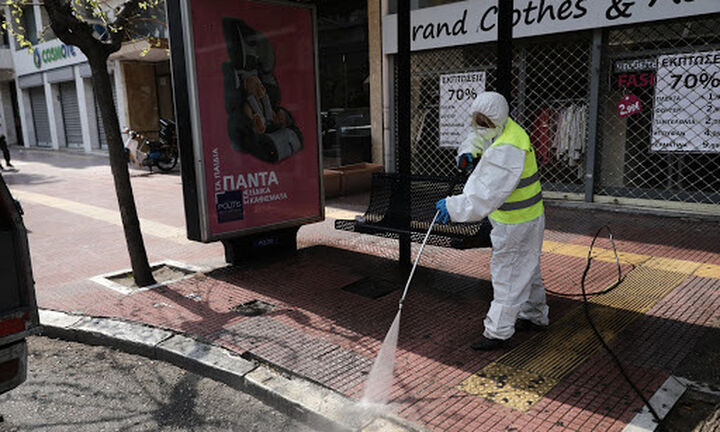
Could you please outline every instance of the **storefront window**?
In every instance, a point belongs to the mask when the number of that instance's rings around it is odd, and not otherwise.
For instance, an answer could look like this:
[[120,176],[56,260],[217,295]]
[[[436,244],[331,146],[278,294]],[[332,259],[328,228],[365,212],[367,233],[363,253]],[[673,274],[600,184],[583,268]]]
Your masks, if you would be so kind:
[[28,6],[24,8],[23,7],[22,20],[24,28],[24,34],[28,41],[33,44],[37,44],[38,40],[38,34],[34,10],[34,6]]
[[[579,193],[583,191],[587,129],[590,51],[591,33],[582,32],[571,35],[549,36],[516,41],[513,65],[513,92],[511,117],[528,132],[535,147],[541,179],[546,190],[567,193]],[[414,52],[411,57],[411,81],[413,91],[411,101],[412,173],[445,177],[454,170],[456,149],[469,131],[472,95],[484,90],[496,90],[496,46],[493,42]],[[459,81],[449,81],[453,76]]]
[[720,16],[630,27],[608,31],[606,56],[600,111],[599,167],[598,194],[616,197],[715,204],[720,203],[720,178],[716,175],[720,168],[720,111],[716,89],[720,86],[720,68],[716,59],[720,58],[720,37],[717,32]]
[[1,30],[3,27],[4,22],[5,24],[5,17],[4,13],[0,13],[0,47],[7,48],[9,45],[9,39],[8,32],[6,31]]
[[322,117],[322,137],[325,167],[329,168],[338,166],[371,161],[371,148],[369,102],[369,74],[367,0],[352,0],[343,2],[320,0],[315,2],[317,7],[320,97]]
[[50,21],[49,16],[45,8],[46,7],[40,7],[43,28],[41,30],[41,36],[40,36],[43,41],[48,41],[56,38],[56,36],[52,30],[50,26]]

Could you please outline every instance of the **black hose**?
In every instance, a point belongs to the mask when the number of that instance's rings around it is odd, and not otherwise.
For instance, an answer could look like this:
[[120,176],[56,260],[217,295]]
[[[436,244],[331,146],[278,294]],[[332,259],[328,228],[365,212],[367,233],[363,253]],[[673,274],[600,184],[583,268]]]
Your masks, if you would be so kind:
[[[582,275],[580,286],[581,288],[581,294],[569,294],[561,293],[546,289],[546,291],[554,295],[565,297],[573,297],[582,296],[583,300],[583,306],[586,318],[595,335],[606,351],[612,358],[621,374],[634,391],[648,408],[658,425],[656,430],[660,431],[664,431],[662,420],[649,401],[632,381],[623,366],[620,360],[605,341],[593,322],[590,311],[588,297],[600,295],[610,292],[616,288],[624,281],[625,277],[622,272],[612,232],[609,225],[603,225],[596,233],[592,241],[588,252],[587,263]],[[616,282],[608,288],[599,292],[587,293],[585,286],[586,278],[591,266],[593,248],[596,241],[603,229],[607,229],[612,247],[615,256],[618,272],[618,278]]]

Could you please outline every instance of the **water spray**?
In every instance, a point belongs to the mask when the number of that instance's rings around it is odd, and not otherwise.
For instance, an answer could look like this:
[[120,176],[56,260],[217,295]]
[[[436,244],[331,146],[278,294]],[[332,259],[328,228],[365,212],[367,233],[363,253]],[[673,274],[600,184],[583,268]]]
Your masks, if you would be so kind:
[[402,295],[398,305],[398,311],[386,336],[377,357],[374,362],[367,381],[361,402],[361,405],[368,407],[381,407],[388,403],[394,377],[393,373],[394,371],[395,355],[398,341],[400,318],[403,306],[406,296],[417,266],[436,221],[440,213],[439,209],[435,214],[419,250],[408,278]]

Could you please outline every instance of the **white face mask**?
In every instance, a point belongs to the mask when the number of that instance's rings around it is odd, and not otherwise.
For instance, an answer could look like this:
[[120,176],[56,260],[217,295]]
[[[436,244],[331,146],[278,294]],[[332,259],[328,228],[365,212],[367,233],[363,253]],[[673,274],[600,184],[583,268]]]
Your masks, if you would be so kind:
[[485,140],[490,140],[494,139],[497,135],[497,128],[489,128],[476,126],[475,129],[476,134],[477,134]]

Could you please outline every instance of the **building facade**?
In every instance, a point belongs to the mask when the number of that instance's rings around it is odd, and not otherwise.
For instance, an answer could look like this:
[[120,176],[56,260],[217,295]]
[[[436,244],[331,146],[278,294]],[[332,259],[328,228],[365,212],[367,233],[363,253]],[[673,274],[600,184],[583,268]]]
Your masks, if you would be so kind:
[[[107,144],[92,83],[90,67],[85,56],[78,48],[66,45],[51,33],[47,14],[42,6],[35,4],[25,7],[21,18],[25,36],[33,45],[31,49],[21,48],[11,35],[3,34],[4,45],[0,46],[0,100],[3,106],[0,131],[6,135],[10,144],[19,144],[29,148],[64,149],[82,152],[104,151]],[[152,137],[159,131],[159,118],[174,119],[169,62],[165,24],[160,20],[154,19],[143,22],[142,39],[125,41],[120,50],[112,55],[108,63],[108,70],[112,77],[114,97],[121,129],[127,127]],[[8,8],[3,11],[7,22],[14,22]],[[158,42],[151,43],[149,37]]]
[[[561,200],[671,209],[698,214],[720,215],[720,55],[720,2],[712,0],[615,2],[609,1],[515,0],[514,20],[512,117],[528,131],[534,145],[546,197]],[[414,1],[411,21],[412,143],[412,173],[445,176],[453,173],[455,149],[469,129],[469,109],[473,94],[484,89],[493,91],[496,77],[496,27],[497,1],[418,1]],[[397,48],[396,2],[386,0],[382,6],[383,93],[385,100],[384,128],[385,164],[392,171],[395,165],[395,56]]]

